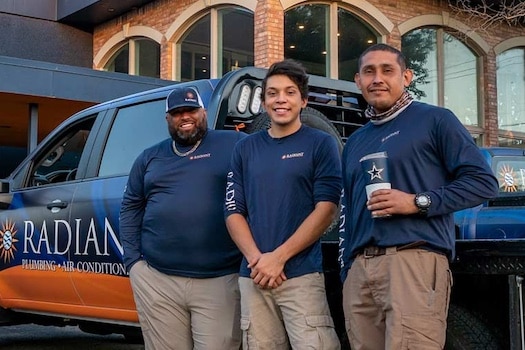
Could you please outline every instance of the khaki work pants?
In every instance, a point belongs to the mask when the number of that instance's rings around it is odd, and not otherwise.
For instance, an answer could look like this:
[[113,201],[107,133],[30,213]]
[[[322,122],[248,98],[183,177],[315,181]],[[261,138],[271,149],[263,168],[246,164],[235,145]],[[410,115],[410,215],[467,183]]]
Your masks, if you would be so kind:
[[351,266],[343,287],[343,305],[345,316],[347,333],[353,350],[416,349],[420,350],[431,349],[443,349],[446,336],[446,322],[452,279],[448,261],[446,256],[423,249],[410,249],[398,251],[393,247],[387,249],[386,254],[369,258],[359,254]]
[[144,261],[139,261],[131,267],[130,278],[146,348],[146,350],[239,350],[241,345],[240,316],[240,297],[238,285],[238,274],[233,274],[220,277],[199,279],[168,275],[162,273],[150,266]]
[[243,350],[287,350],[291,348],[295,350],[340,350],[340,344],[329,309],[325,292],[324,275],[320,273],[312,273],[305,275],[288,279],[280,286],[274,289],[261,289],[249,278],[240,277],[239,282],[241,294],[241,327],[243,331]]

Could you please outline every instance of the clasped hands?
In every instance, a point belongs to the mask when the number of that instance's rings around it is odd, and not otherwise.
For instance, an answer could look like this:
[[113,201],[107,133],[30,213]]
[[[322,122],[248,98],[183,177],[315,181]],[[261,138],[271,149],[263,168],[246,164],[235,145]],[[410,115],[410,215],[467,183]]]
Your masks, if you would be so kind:
[[279,287],[287,278],[284,273],[284,263],[275,252],[262,253],[257,259],[256,259],[248,264],[248,266],[251,270],[250,276],[255,284],[256,284],[263,289],[271,289]]

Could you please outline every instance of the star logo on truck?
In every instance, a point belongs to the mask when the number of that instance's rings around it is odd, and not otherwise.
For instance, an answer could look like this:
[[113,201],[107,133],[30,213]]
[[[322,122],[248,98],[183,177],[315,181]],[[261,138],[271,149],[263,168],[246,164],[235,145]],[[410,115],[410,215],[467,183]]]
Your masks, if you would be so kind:
[[0,259],[3,259],[4,263],[9,263],[13,258],[14,260],[14,255],[16,250],[15,243],[19,241],[16,237],[17,231],[13,222],[10,222],[7,218],[5,222],[6,223],[2,223],[2,228],[0,231]]

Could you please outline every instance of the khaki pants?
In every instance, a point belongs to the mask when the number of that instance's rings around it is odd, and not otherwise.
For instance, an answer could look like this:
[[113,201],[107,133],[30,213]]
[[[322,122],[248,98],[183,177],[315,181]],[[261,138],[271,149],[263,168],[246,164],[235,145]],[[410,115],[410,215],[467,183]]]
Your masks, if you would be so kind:
[[340,350],[340,344],[336,333],[327,302],[323,275],[319,273],[312,273],[306,275],[289,279],[276,289],[261,289],[249,278],[240,277],[239,282],[241,294],[241,327],[243,331],[243,350],[287,350],[291,347],[298,350],[310,349],[315,350]]
[[443,255],[421,249],[410,249],[399,251],[394,248],[387,248],[387,254],[368,258],[358,255],[351,267],[343,287],[343,304],[347,333],[353,350],[416,349],[443,349],[446,336],[446,322],[452,279],[447,258]]
[[144,261],[140,261],[131,267],[130,278],[146,348],[148,350],[239,350],[241,343],[240,320],[240,297],[238,287],[238,273],[215,278],[196,279],[163,274],[150,266]]

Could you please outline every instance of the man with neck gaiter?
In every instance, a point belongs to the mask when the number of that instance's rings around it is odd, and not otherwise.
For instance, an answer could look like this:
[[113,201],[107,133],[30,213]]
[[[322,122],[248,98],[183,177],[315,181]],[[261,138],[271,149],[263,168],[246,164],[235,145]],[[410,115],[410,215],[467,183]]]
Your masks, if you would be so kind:
[[453,213],[464,208],[475,206],[496,195],[498,187],[496,179],[467,130],[450,110],[415,101],[406,90],[414,77],[400,51],[384,43],[369,47],[360,57],[355,82],[369,105],[365,112],[370,121],[350,136],[342,154],[343,186],[340,239],[341,276],[343,283],[343,303],[348,335],[353,349],[443,349],[445,342],[447,313],[452,280],[449,264],[454,255],[454,232]]

